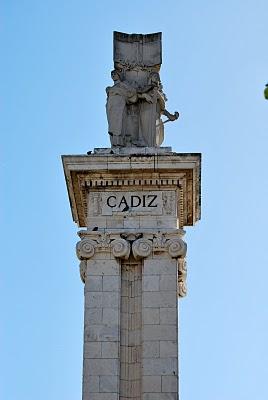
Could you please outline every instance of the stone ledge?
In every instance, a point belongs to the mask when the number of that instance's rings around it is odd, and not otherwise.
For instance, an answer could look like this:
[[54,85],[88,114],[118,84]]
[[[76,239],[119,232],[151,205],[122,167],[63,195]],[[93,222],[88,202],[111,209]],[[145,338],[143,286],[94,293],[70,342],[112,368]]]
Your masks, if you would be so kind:
[[[118,148],[94,148],[94,153],[92,154],[119,155],[141,155],[143,154],[148,155],[172,153],[172,148],[170,147],[120,147]],[[89,156],[92,152],[88,152]]]
[[133,184],[132,190],[153,190],[155,189],[180,190],[180,195],[178,199],[178,204],[181,214],[180,223],[180,227],[192,225],[200,219],[201,201],[201,153],[177,153],[168,152],[161,154],[142,154],[136,155],[116,154],[66,155],[62,157],[66,181],[73,218],[80,228],[87,226],[88,200],[88,194],[94,186],[94,191],[104,191],[110,186],[115,186],[123,192],[129,192],[129,184]]

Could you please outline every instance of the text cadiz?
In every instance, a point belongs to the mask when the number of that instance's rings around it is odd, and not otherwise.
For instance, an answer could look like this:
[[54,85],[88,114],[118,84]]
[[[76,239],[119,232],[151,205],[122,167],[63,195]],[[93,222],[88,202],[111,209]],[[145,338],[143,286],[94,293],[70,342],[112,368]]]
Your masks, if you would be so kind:
[[128,199],[123,195],[119,197],[112,195],[107,198],[107,206],[111,208],[131,208],[144,207],[153,208],[157,207],[157,195],[153,195],[147,194],[149,195],[131,195]]

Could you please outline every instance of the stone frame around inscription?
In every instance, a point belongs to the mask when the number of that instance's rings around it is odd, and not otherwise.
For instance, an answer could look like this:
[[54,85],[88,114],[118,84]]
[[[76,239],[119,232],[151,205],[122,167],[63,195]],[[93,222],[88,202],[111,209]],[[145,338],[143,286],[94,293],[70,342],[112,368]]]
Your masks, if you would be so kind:
[[170,189],[158,190],[154,187],[150,188],[146,188],[139,190],[141,188],[134,188],[130,190],[124,187],[116,189],[114,188],[110,189],[88,190],[88,201],[87,216],[89,220],[92,217],[103,216],[108,217],[116,215],[140,216],[144,216],[148,215],[153,216],[170,216],[179,217],[179,203],[181,195],[179,189]]

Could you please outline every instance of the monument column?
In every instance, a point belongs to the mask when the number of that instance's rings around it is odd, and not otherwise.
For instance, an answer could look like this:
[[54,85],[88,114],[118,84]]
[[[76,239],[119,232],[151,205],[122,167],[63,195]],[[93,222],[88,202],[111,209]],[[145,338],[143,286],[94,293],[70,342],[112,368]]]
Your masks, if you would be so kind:
[[80,260],[80,276],[85,285],[84,351],[83,360],[83,400],[178,400],[178,299],[186,294],[186,244],[184,240],[184,227],[193,225],[200,217],[200,154],[173,153],[170,148],[124,148],[115,150],[107,149],[97,149],[90,155],[62,156],[73,219],[83,229],[78,232],[77,255]]

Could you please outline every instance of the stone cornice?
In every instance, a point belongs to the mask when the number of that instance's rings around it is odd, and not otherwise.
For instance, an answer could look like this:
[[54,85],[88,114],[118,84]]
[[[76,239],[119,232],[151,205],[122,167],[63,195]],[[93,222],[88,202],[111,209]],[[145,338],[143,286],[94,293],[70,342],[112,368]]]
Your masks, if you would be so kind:
[[200,180],[201,156],[199,153],[189,154],[174,153],[170,152],[165,154],[124,155],[106,154],[94,154],[86,156],[82,155],[74,156],[62,156],[66,180],[73,217],[74,221],[81,227],[86,227],[87,209],[87,199],[88,191],[93,190],[97,190],[104,191],[109,189],[126,191],[131,186],[133,191],[142,189],[145,190],[153,190],[157,189],[170,190],[180,190],[178,201],[180,205],[180,226],[193,225],[196,221],[200,219]]

